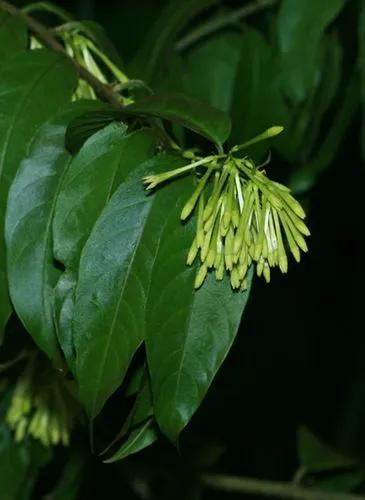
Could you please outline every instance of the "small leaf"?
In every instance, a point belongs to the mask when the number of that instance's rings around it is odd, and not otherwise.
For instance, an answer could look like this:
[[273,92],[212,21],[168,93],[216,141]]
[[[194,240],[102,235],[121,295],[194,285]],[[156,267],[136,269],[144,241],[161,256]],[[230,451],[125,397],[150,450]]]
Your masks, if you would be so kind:
[[133,430],[126,441],[114,455],[110,458],[104,461],[104,463],[113,463],[117,461],[121,460],[144,449],[154,443],[158,438],[158,433],[154,424],[153,418],[148,420],[148,421],[140,425],[137,429]]
[[[4,226],[6,202],[8,190],[21,161],[25,155],[32,139],[40,125],[51,117],[62,105],[70,100],[77,83],[77,78],[74,67],[66,58],[52,51],[44,50],[35,50],[17,54],[10,58],[1,66],[0,83],[0,108],[1,112],[0,125],[0,234],[4,234]],[[4,239],[0,236],[0,332],[2,331],[11,311],[7,287],[5,249]]]
[[22,162],[8,195],[5,234],[7,246],[7,260],[9,287],[13,304],[18,315],[38,346],[42,349],[54,360],[58,358],[58,346],[53,323],[53,289],[60,273],[54,266],[52,248],[52,221],[55,204],[62,181],[71,159],[64,147],[65,130],[70,119],[89,108],[93,107],[93,103],[81,102],[71,105],[46,124],[41,127],[30,145],[27,156]]
[[328,446],[323,443],[313,434],[308,429],[301,427],[298,432],[298,449],[300,466],[305,468],[308,472],[321,472],[339,468],[348,467],[354,465],[354,461],[329,448]]
[[218,144],[224,143],[228,137],[230,133],[231,126],[229,117],[223,112],[208,105],[194,99],[188,98],[181,94],[166,94],[163,95],[147,97],[127,106],[126,111],[132,113],[139,115],[156,117],[172,121],[194,131],[212,141]]
[[281,79],[282,87],[289,98],[296,103],[302,102],[314,86],[316,82],[316,74],[320,56],[320,42],[326,28],[335,18],[345,4],[345,0],[322,0],[320,9],[318,6],[318,0],[282,0],[278,15],[278,41],[281,58]]

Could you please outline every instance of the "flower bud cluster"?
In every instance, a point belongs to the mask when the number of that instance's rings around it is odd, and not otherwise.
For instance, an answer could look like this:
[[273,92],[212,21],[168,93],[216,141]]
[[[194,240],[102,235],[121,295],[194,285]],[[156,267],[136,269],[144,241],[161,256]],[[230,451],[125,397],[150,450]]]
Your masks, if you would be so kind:
[[61,444],[65,446],[69,444],[70,434],[72,423],[74,407],[74,403],[57,375],[53,381],[48,379],[46,385],[37,379],[35,370],[29,369],[33,367],[28,366],[20,376],[16,384],[6,416],[6,421],[9,426],[14,432],[15,442],[21,442],[28,435],[38,440],[45,446],[56,445]]
[[[193,170],[196,174],[197,182],[196,188],[182,210],[181,218],[184,222],[193,212],[197,212],[196,234],[187,257],[187,264],[192,265],[197,259],[200,265],[195,280],[195,288],[199,288],[203,283],[209,271],[214,271],[217,280],[222,280],[225,274],[229,273],[232,289],[247,290],[247,271],[254,262],[258,276],[263,276],[266,282],[270,281],[271,269],[277,267],[285,274],[288,269],[287,248],[298,263],[302,252],[308,251],[305,239],[310,233],[304,221],[305,214],[301,206],[287,187],[269,179],[264,171],[248,158],[238,158],[233,155],[242,147],[237,146],[229,153],[197,159],[188,165],[159,175],[146,177],[147,189],[152,189],[161,183]],[[249,143],[253,143],[280,132],[282,128],[274,127]]]

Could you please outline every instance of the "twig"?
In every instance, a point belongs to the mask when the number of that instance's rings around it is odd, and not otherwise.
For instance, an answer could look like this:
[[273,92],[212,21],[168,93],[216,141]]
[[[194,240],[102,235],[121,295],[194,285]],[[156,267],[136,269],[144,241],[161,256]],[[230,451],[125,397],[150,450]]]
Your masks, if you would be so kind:
[[70,60],[76,69],[80,77],[88,83],[94,90],[96,94],[100,99],[108,102],[119,109],[125,109],[120,101],[118,94],[113,91],[109,86],[103,83],[85,68],[68,56],[64,48],[45,26],[40,23],[26,13],[20,10],[5,0],[0,0],[0,9],[23,21],[36,36],[41,41],[47,46],[57,52],[61,53]]
[[189,33],[178,41],[175,47],[177,51],[182,51],[184,50],[206,36],[225,27],[234,25],[239,21],[259,11],[275,4],[279,0],[255,0],[255,1],[221,16],[208,21]]
[[363,495],[346,494],[330,492],[326,492],[312,489],[308,489],[283,482],[277,482],[232,476],[224,475],[215,475],[204,475],[202,478],[203,484],[210,488],[223,491],[240,494],[253,494],[284,499],[299,500],[358,500],[365,499]]

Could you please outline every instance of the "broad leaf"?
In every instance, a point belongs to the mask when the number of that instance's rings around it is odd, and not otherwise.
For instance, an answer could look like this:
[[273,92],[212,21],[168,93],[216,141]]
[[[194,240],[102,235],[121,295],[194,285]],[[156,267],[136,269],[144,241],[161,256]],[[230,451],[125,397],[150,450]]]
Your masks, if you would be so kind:
[[[229,141],[232,145],[241,143],[265,130],[273,125],[287,126],[289,119],[289,115],[276,81],[277,75],[276,63],[271,49],[260,32],[254,29],[246,29],[242,37],[242,51],[236,74],[233,93],[231,114],[233,131]],[[270,147],[266,141],[253,149],[254,153],[261,155]]]
[[208,139],[218,144],[224,143],[230,134],[231,126],[230,119],[226,114],[219,110],[192,98],[188,98],[181,94],[164,94],[166,95],[153,96],[142,99],[127,107],[127,112],[131,112],[137,114],[156,117],[172,121],[173,123],[177,123],[202,135]]
[[128,72],[137,78],[145,80],[151,83],[159,66],[164,59],[165,53],[170,50],[172,45],[176,40],[177,35],[180,33],[188,22],[201,12],[216,4],[218,0],[186,0],[182,3],[181,0],[172,0],[165,6],[143,41],[141,47],[131,65]]
[[97,132],[111,123],[117,121],[121,122],[122,117],[120,112],[112,108],[112,106],[103,105],[103,109],[97,111],[87,112],[71,121],[67,127],[66,138],[66,146],[69,151],[74,154],[78,152],[86,141],[88,139]]
[[[90,416],[94,417],[98,414],[106,400],[122,382],[133,355],[144,339],[146,299],[150,291],[150,277],[159,247],[161,234],[165,219],[173,220],[176,228],[183,232],[178,219],[179,215],[175,208],[180,192],[180,183],[173,183],[153,195],[147,195],[141,182],[142,173],[136,175],[137,179],[122,184],[115,193],[97,222],[83,250],[80,262],[79,277],[76,292],[74,322],[74,340],[77,356],[77,377],[79,382],[80,396],[85,405]],[[145,167],[147,171],[166,170],[186,163],[177,157],[164,155],[148,162]]]
[[345,0],[322,0],[318,9],[318,0],[282,0],[278,16],[278,41],[281,58],[281,78],[282,86],[288,97],[295,102],[302,102],[316,83],[316,76],[320,55],[320,44],[321,38],[326,28],[335,18],[345,4]]
[[9,54],[15,53],[26,49],[27,45],[27,30],[24,23],[18,19],[5,12],[0,9],[0,56],[1,58]]
[[33,139],[26,157],[21,163],[17,174],[9,192],[7,209],[5,234],[7,246],[7,262],[10,293],[16,312],[39,347],[45,351],[51,359],[58,359],[58,346],[53,323],[53,289],[61,272],[54,267],[52,247],[52,220],[56,201],[63,178],[72,158],[64,147],[65,133],[68,122],[79,114],[95,107],[94,103],[80,102],[69,106],[52,120],[41,127]]
[[[37,50],[17,54],[2,65],[0,80],[0,233],[4,235],[4,224],[7,196],[10,185],[15,175],[21,160],[26,154],[29,145],[39,126],[53,115],[65,103],[69,101],[77,83],[77,78],[72,64],[65,58],[56,53],[45,50]],[[2,331],[11,310],[8,294],[5,270],[6,264],[4,238],[0,235],[0,332]]]
[[74,371],[74,352],[72,336],[72,323],[74,299],[74,290],[77,278],[77,272],[81,251],[100,213],[119,184],[140,164],[153,155],[155,144],[154,136],[147,130],[142,130],[126,135],[126,127],[113,123],[91,137],[80,151],[74,158],[65,176],[56,205],[53,226],[54,238],[53,242],[55,258],[65,266],[66,271],[60,278],[55,293],[55,301],[57,333],[69,367]]
[[191,243],[191,235],[175,229],[170,218],[165,223],[158,255],[155,262],[151,283],[151,291],[146,307],[146,335],[147,355],[152,383],[155,416],[162,431],[172,442],[176,442],[181,431],[189,421],[203,399],[213,379],[231,347],[239,326],[241,316],[247,302],[249,291],[240,294],[232,291],[228,278],[218,283],[212,274],[200,290],[194,291],[194,274],[187,270],[184,258]]
[[338,152],[344,138],[345,132],[348,128],[359,106],[359,82],[358,75],[356,74],[350,78],[337,111],[336,121],[334,120],[318,150],[311,160],[300,169],[294,172],[290,178],[290,187],[297,193],[302,193],[309,190],[314,184],[321,173],[331,166]]
[[[232,94],[237,67],[241,57],[242,45],[243,38],[240,33],[231,31],[219,33],[212,37],[191,48],[188,52],[185,58],[185,66],[183,74],[184,88],[187,94],[207,102],[211,105],[225,112],[229,112],[232,104]],[[246,74],[246,79],[250,76]]]
[[62,184],[62,189],[58,198],[56,208],[53,226],[54,234],[54,253],[57,260],[63,263],[66,269],[77,270],[81,251],[97,218],[112,194],[123,180],[140,164],[152,156],[154,151],[155,143],[153,135],[147,130],[125,135],[126,131],[125,126],[113,123],[92,136],[85,144],[79,154],[75,156]]
[[104,463],[112,463],[123,459],[144,449],[154,443],[158,438],[158,432],[155,424],[153,419],[150,419],[145,422],[132,431],[128,438],[122,445],[116,453],[110,458],[104,461]]

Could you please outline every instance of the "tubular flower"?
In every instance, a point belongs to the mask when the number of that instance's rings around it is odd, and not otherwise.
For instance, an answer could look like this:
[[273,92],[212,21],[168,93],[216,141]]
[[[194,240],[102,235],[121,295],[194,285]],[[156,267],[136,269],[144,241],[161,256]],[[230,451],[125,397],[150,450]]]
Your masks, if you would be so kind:
[[64,385],[63,381],[55,373],[55,377],[47,377],[47,384],[38,379],[32,359],[20,376],[16,384],[6,416],[6,421],[10,428],[14,431],[15,441],[20,442],[28,435],[40,441],[45,446],[62,444],[65,446],[69,444],[70,432],[75,411],[75,402]]
[[[204,173],[198,172],[196,188],[182,210],[181,218],[184,222],[196,210],[196,234],[187,257],[187,264],[192,265],[197,258],[201,263],[194,282],[196,290],[202,285],[209,271],[214,271],[217,280],[222,280],[225,273],[229,273],[232,289],[247,290],[247,272],[251,265],[255,263],[257,275],[270,282],[271,268],[278,267],[285,274],[288,269],[287,248],[292,253],[296,261],[300,262],[300,253],[308,251],[305,239],[310,233],[304,221],[305,213],[298,201],[292,196],[289,188],[272,180],[248,157],[238,158],[234,155],[242,146],[235,146],[228,155],[211,156],[204,159],[197,159],[186,167],[144,179],[150,187],[156,187],[159,183],[178,175],[193,170],[198,166],[206,169]],[[275,127],[260,135],[258,140],[275,135],[283,129]],[[256,137],[249,144],[258,141]]]

